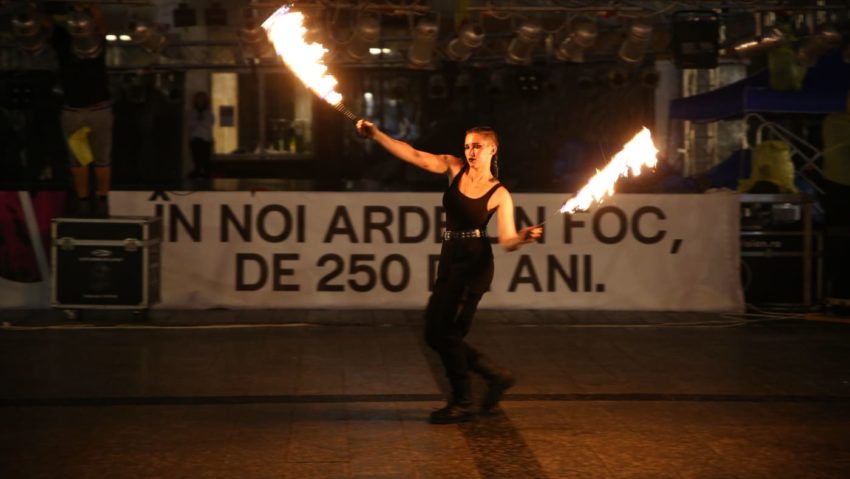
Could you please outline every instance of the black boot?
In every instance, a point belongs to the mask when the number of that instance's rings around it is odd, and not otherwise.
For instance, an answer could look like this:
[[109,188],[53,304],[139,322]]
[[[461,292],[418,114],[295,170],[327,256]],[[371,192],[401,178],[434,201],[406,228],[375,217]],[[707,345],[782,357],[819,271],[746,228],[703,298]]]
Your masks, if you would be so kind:
[[479,355],[475,360],[470,363],[470,369],[483,377],[487,381],[488,388],[482,400],[481,407],[481,413],[486,414],[495,411],[505,392],[514,385],[515,379],[511,372],[506,369],[499,367],[483,355]]
[[94,207],[92,212],[92,216],[98,218],[110,218],[109,207],[108,196],[104,195],[98,195],[95,200]]
[[452,397],[445,407],[432,412],[429,418],[429,422],[433,424],[450,424],[466,422],[475,419],[476,413],[471,397],[471,388],[469,379],[463,380],[451,380],[453,390]]
[[75,197],[72,206],[70,216],[76,218],[93,218],[93,210],[90,198],[88,197]]

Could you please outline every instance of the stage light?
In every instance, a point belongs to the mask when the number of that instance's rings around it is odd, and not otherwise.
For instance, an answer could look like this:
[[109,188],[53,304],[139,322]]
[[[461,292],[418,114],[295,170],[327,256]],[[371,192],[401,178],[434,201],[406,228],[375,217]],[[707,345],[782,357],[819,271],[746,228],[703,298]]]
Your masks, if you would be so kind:
[[800,48],[797,56],[801,63],[808,66],[816,64],[819,58],[827,51],[840,45],[842,37],[835,27],[831,25],[825,25],[816,33],[808,38],[807,40]]
[[243,49],[247,56],[253,58],[260,58],[270,55],[273,51],[273,46],[269,40],[266,30],[261,26],[256,18],[250,17],[245,19],[245,25],[237,32],[237,36]]
[[540,78],[536,72],[530,71],[524,71],[519,74],[517,78],[517,84],[520,92],[525,95],[534,95],[541,92]]
[[151,26],[139,20],[134,20],[129,23],[130,30],[129,34],[132,42],[142,48],[149,53],[158,53],[164,48],[166,41],[165,36]]
[[228,23],[227,16],[227,10],[217,2],[212,2],[205,10],[205,22],[207,26],[226,26]]
[[176,9],[173,10],[173,25],[176,27],[189,27],[197,25],[196,14],[195,9],[190,7],[187,3],[181,2]]
[[628,83],[629,77],[628,72],[624,68],[620,67],[611,67],[606,73],[606,79],[608,86],[612,89],[618,89],[624,87]]
[[525,21],[518,29],[515,36],[510,43],[506,55],[506,61],[511,64],[524,65],[531,64],[533,51],[542,34],[542,26],[538,23],[530,21]]
[[658,72],[653,68],[645,68],[641,70],[638,76],[639,82],[642,87],[652,89],[656,88],[660,80],[660,76]]
[[429,77],[428,86],[428,95],[430,99],[445,99],[448,95],[448,89],[445,77],[441,74],[433,74]]
[[564,82],[563,79],[563,69],[559,68],[554,68],[548,71],[542,83],[542,87],[544,91],[551,92],[556,92],[560,91]]
[[786,42],[786,36],[779,28],[771,28],[766,34],[759,36],[752,40],[745,41],[737,44],[732,47],[737,56],[741,58],[749,58],[759,54],[765,53],[770,50]]
[[348,55],[354,60],[363,61],[370,57],[370,48],[380,38],[381,29],[379,17],[365,15],[361,17],[356,26],[349,44],[347,50]]
[[36,10],[32,9],[27,12],[15,16],[12,20],[13,34],[20,48],[30,54],[37,55],[47,49],[50,32],[46,25],[44,16]]
[[479,25],[467,23],[459,30],[457,36],[448,43],[446,52],[451,59],[455,61],[466,61],[471,55],[473,51],[483,45],[484,39],[484,31]]
[[574,18],[571,22],[571,32],[560,44],[555,52],[557,60],[580,63],[584,61],[584,51],[593,46],[597,37],[597,27],[595,21],[587,17],[581,16]]
[[643,59],[652,36],[653,28],[652,24],[639,20],[631,24],[629,28],[625,39],[621,45],[618,54],[619,58],[625,62],[633,64],[640,63]]
[[490,75],[485,91],[490,95],[497,96],[503,94],[505,91],[505,74],[503,70],[493,70]]
[[672,32],[672,46],[674,62],[677,68],[711,69],[716,67],[718,62],[719,21],[718,14],[712,11],[682,11],[673,13],[671,26]]
[[439,29],[437,23],[429,19],[423,19],[419,21],[414,30],[412,43],[408,51],[408,65],[414,68],[425,69],[434,68],[434,53]]
[[470,76],[467,72],[462,72],[458,74],[455,80],[454,87],[454,93],[460,96],[464,96],[470,93],[472,85],[472,81]]
[[583,91],[588,92],[596,88],[598,83],[592,75],[582,74],[577,78],[576,83],[579,90]]

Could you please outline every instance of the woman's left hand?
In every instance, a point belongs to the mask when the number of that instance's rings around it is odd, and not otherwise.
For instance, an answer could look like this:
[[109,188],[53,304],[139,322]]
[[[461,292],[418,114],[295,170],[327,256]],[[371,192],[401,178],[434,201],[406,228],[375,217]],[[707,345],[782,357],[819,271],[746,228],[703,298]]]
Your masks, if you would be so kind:
[[543,225],[533,225],[535,226],[526,227],[519,230],[518,234],[523,244],[531,243],[535,241],[541,237],[543,233]]

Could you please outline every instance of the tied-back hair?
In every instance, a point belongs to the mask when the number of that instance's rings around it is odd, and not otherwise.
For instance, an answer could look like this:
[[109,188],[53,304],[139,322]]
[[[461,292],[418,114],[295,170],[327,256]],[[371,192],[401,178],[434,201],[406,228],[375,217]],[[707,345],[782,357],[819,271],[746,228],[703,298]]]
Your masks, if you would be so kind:
[[[466,132],[466,134],[475,133],[488,137],[498,149],[498,144],[499,144],[497,135],[494,129],[488,126],[478,126],[470,128]],[[494,155],[491,160],[491,167],[490,165],[491,173],[497,180],[499,176],[498,155]]]

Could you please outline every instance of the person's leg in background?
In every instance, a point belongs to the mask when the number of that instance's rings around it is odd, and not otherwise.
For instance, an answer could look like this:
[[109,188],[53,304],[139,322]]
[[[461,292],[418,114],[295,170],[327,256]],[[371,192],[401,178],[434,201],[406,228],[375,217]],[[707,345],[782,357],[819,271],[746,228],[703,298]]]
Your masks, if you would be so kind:
[[90,112],[90,122],[92,130],[89,140],[94,158],[94,164],[96,199],[94,213],[99,217],[109,217],[109,209],[108,196],[111,189],[111,183],[112,163],[111,158],[113,122],[113,116],[111,106]]
[[71,160],[77,164],[71,166],[71,172],[73,180],[74,188],[76,195],[75,215],[86,216],[91,212],[90,197],[89,167],[80,165],[75,158]]
[[204,159],[205,151],[204,144],[204,140],[197,138],[192,138],[189,144],[193,167],[192,171],[189,173],[188,178],[193,179],[203,177],[205,164]]
[[211,163],[212,151],[213,143],[205,140],[201,140],[202,146],[201,163],[200,163],[202,175],[200,175],[204,178],[209,178],[211,174]]
[[[74,197],[68,209],[71,215],[84,217],[91,215],[89,174],[89,170],[88,166],[83,166],[69,148],[69,153],[70,169],[73,183]],[[61,120],[63,136],[67,142],[73,133],[84,125],[84,118],[81,111],[62,110]]]

